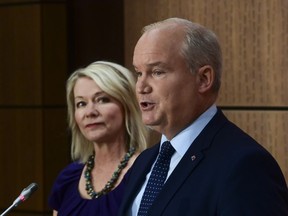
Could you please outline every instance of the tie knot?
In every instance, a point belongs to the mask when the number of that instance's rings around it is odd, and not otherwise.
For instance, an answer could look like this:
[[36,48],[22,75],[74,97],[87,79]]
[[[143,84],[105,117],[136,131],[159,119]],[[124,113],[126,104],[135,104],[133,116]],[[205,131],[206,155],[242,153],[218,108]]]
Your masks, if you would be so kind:
[[169,141],[165,141],[162,145],[161,147],[160,154],[167,155],[165,156],[171,157],[175,151],[175,150]]

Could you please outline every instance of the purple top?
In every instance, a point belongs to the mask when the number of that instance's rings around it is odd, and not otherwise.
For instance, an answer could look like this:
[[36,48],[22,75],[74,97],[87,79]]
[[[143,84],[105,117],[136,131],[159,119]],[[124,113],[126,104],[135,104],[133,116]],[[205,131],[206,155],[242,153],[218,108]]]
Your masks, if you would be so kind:
[[112,216],[117,215],[118,209],[119,209],[124,191],[124,181],[122,180],[120,184],[113,190],[107,194],[95,199],[85,199],[81,197],[78,190],[78,186],[84,165],[76,162],[74,162],[69,165],[60,173],[55,182],[52,188],[51,193],[49,197],[49,206],[53,209],[57,210],[59,216],[82,216],[80,215],[87,216],[93,215],[102,216]]

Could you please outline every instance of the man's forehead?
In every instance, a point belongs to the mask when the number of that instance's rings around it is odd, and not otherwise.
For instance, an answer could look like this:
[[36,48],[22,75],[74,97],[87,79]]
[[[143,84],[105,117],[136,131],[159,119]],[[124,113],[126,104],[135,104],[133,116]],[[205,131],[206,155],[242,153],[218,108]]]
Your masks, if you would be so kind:
[[153,61],[141,62],[141,65],[138,65],[136,61],[134,65],[134,61],[133,64],[133,66],[136,68],[142,66],[144,66],[148,68],[152,68],[157,66],[160,67],[158,66],[163,67],[165,67],[166,64],[164,62],[160,61],[155,61],[155,60]]

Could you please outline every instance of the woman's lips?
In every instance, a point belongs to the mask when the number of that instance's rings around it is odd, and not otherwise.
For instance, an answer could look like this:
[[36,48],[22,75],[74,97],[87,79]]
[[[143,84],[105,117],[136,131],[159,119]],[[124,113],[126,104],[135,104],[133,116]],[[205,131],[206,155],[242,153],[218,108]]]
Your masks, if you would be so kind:
[[84,127],[87,128],[92,128],[97,126],[101,123],[91,123],[89,124],[88,124]]

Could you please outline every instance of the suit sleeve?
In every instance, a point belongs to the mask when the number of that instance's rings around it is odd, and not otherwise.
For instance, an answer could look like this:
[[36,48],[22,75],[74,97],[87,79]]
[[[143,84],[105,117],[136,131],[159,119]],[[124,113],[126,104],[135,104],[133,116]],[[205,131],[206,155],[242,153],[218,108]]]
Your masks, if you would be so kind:
[[252,153],[243,158],[236,163],[233,172],[227,177],[227,181],[222,191],[222,195],[219,202],[219,211],[217,215],[228,216],[243,216],[247,215],[256,216],[260,215],[279,216],[288,216],[288,196],[287,187],[284,178],[278,165],[271,155],[265,152],[261,151]]

